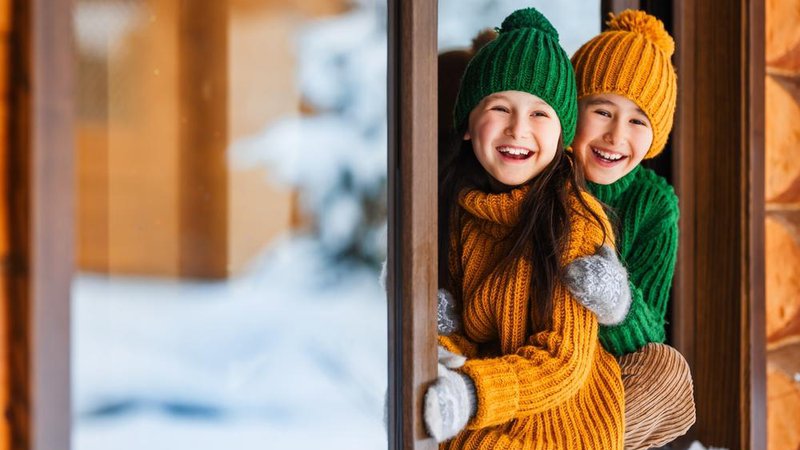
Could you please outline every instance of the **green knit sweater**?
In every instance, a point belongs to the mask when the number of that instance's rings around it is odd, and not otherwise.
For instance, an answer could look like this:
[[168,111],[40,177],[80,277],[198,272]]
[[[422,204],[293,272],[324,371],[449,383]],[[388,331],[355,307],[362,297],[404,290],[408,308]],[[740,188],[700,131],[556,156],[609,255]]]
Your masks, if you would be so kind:
[[628,271],[632,297],[632,301],[628,315],[620,325],[601,327],[599,335],[601,343],[606,350],[617,356],[637,351],[650,342],[664,342],[667,306],[675,265],[678,241],[678,221],[679,215],[678,200],[673,189],[666,180],[651,170],[639,166],[631,172],[611,185],[587,184],[594,195],[613,210],[608,216],[618,224],[617,246],[623,263]]

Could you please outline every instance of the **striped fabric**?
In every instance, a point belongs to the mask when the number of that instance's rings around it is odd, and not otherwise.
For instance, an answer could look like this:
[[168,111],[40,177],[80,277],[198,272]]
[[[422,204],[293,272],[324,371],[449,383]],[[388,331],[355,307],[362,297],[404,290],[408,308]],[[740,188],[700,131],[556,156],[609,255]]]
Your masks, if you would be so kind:
[[668,345],[651,343],[638,352],[625,355],[619,358],[625,393],[625,450],[647,449],[661,446],[686,433],[695,421],[695,406],[693,396],[693,384],[688,364],[678,351]]

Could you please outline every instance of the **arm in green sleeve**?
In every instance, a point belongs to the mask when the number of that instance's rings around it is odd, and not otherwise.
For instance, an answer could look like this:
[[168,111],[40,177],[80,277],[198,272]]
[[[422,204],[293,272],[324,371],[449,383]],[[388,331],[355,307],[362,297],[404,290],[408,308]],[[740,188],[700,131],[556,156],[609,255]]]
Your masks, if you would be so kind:
[[622,259],[628,268],[632,299],[630,310],[624,321],[618,325],[601,327],[600,338],[605,349],[616,355],[620,355],[637,351],[649,342],[663,342],[665,338],[664,325],[676,258],[678,237],[677,206],[668,205],[660,211],[664,213],[658,220],[650,221],[642,227],[643,232],[636,238]]

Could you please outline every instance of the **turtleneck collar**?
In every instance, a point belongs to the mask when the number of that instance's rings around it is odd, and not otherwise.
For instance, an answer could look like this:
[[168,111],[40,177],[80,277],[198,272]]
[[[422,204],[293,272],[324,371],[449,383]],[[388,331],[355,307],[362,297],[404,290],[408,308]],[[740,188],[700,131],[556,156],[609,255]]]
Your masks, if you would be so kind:
[[642,168],[640,164],[632,170],[632,171],[613,183],[606,185],[595,183],[587,180],[588,187],[592,194],[602,202],[608,204],[614,203],[619,198],[622,193],[626,191]]
[[459,197],[459,203],[467,212],[476,217],[505,226],[514,226],[518,222],[520,215],[524,198],[531,186],[525,185],[507,192],[497,193],[488,193],[475,189],[467,191]]

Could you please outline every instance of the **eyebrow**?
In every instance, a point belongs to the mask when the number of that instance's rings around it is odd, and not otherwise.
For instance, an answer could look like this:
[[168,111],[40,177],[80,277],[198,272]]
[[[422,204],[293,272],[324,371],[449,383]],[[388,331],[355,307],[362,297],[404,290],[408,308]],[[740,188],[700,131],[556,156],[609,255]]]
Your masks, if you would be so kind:
[[[615,103],[609,100],[605,99],[593,99],[587,101],[587,104],[592,106],[601,105],[609,105],[618,107],[619,106]],[[647,115],[641,108],[637,106],[635,110],[637,112],[647,117]]]

